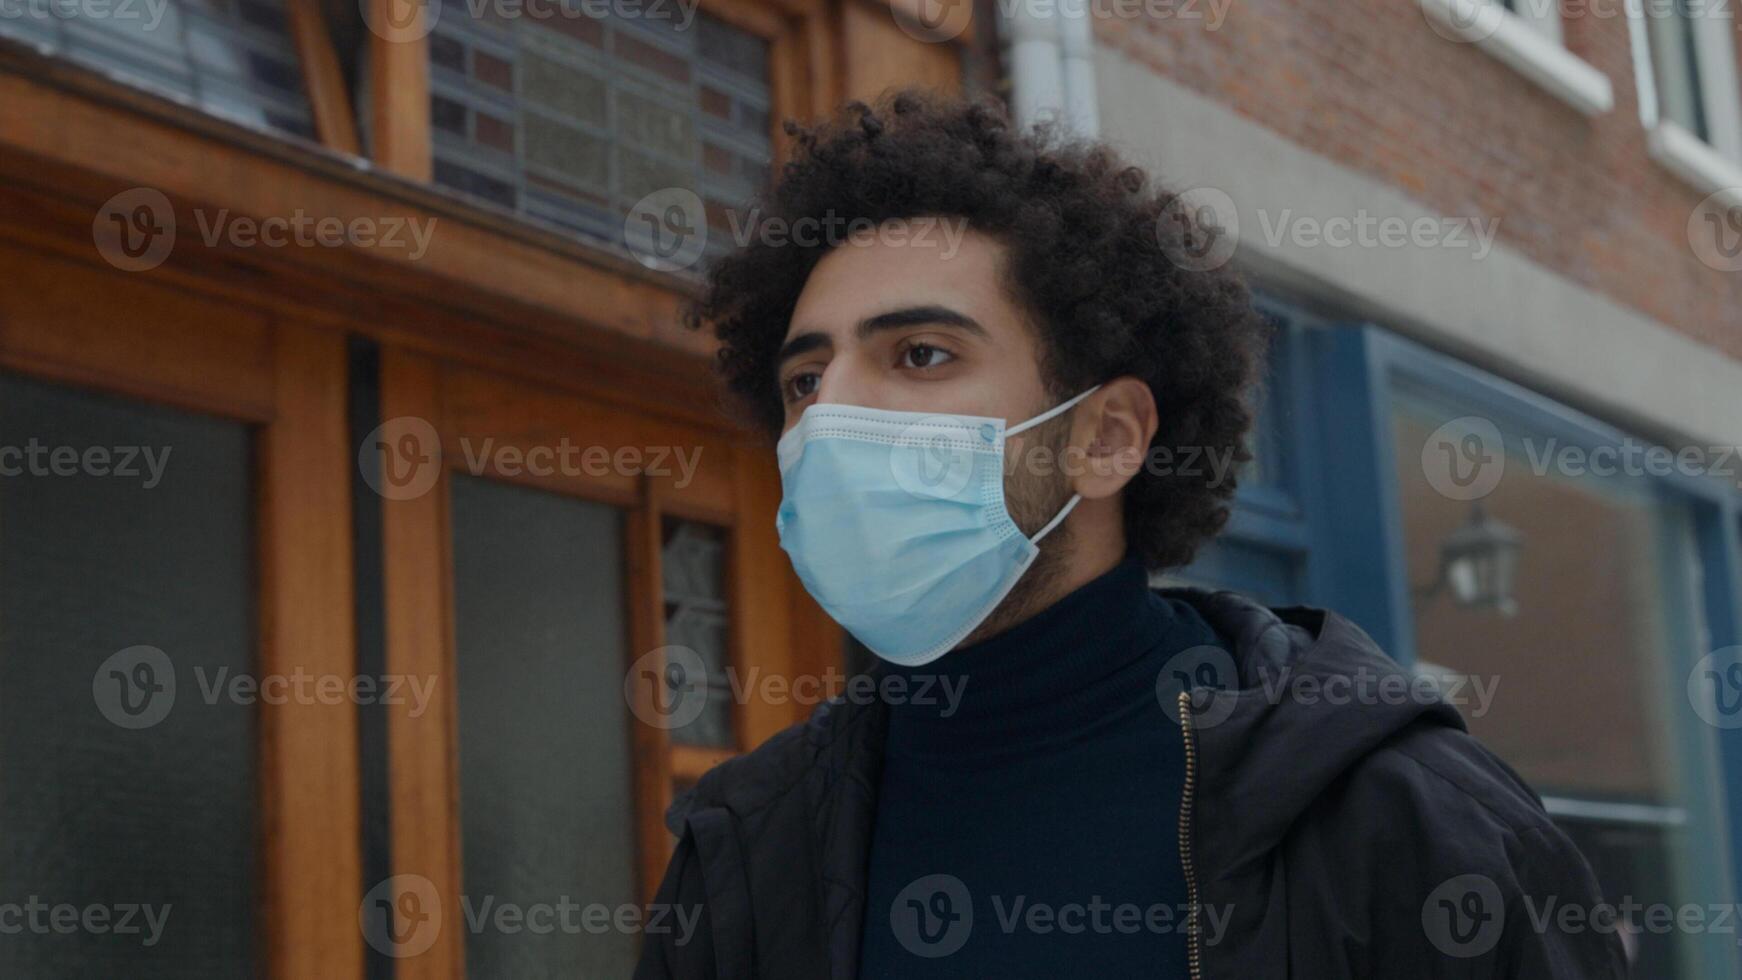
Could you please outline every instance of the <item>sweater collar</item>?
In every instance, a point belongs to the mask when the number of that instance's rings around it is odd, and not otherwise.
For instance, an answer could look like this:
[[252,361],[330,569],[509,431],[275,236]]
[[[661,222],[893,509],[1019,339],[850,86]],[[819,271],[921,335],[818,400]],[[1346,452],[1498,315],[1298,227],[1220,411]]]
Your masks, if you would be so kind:
[[894,754],[972,758],[1035,747],[1050,741],[1080,737],[1133,711],[1159,707],[1155,690],[1159,671],[1173,653],[1198,643],[1217,643],[1213,632],[1187,607],[1151,593],[1143,564],[1130,557],[1032,617],[1002,633],[951,652],[927,665],[912,667],[880,663],[881,677],[898,682],[884,687],[890,708],[888,750]]

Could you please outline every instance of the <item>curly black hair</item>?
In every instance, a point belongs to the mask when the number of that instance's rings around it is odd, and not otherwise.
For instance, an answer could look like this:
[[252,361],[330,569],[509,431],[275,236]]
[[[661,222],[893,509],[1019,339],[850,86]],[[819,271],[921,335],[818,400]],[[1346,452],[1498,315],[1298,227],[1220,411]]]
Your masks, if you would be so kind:
[[[1247,462],[1246,436],[1253,420],[1248,395],[1260,372],[1269,331],[1242,280],[1224,267],[1194,272],[1208,231],[1172,192],[1150,189],[1146,175],[1103,144],[1058,139],[1048,126],[1018,132],[999,104],[948,99],[911,90],[893,93],[873,105],[851,102],[834,118],[809,127],[785,123],[795,150],[760,206],[761,220],[870,221],[939,217],[959,219],[1005,245],[1009,288],[1042,332],[1040,374],[1057,399],[1123,374],[1146,381],[1159,403],[1159,425],[1150,450],[1195,448]],[[716,363],[728,389],[756,426],[774,437],[785,422],[775,362],[798,297],[830,242],[770,244],[759,237],[711,266],[706,290],[685,315],[690,327],[712,326],[720,342]],[[1182,566],[1225,525],[1236,486],[1231,469],[1218,481],[1208,467],[1144,466],[1123,492],[1128,549],[1154,570]]]

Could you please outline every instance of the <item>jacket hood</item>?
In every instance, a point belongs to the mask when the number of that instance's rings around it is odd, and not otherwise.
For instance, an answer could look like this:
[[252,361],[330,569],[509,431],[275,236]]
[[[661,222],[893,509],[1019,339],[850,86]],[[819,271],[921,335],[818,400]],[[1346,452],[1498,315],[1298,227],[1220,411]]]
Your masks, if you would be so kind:
[[1301,814],[1345,773],[1403,729],[1421,723],[1466,730],[1459,712],[1442,698],[1435,682],[1396,663],[1361,629],[1336,613],[1305,607],[1270,609],[1236,593],[1169,588],[1162,593],[1190,604],[1229,641],[1238,680],[1228,691],[1192,691],[1190,715],[1197,760],[1195,837],[1201,851],[1217,855],[1218,869],[1234,874],[1275,846]]

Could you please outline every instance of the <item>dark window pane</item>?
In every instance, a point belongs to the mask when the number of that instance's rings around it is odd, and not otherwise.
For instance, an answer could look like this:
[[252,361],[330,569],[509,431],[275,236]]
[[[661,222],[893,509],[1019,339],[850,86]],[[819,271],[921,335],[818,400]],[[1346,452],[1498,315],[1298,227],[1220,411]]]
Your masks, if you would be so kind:
[[505,181],[438,159],[434,163],[433,177],[436,184],[449,187],[466,194],[511,208],[515,206],[516,198],[513,186]]
[[742,129],[751,133],[767,133],[771,128],[771,118],[769,113],[765,110],[746,105],[742,107],[740,122]]
[[430,39],[430,58],[433,65],[459,72],[465,72],[465,48],[461,43],[449,37],[434,34]]
[[[723,529],[695,522],[667,519],[663,526],[662,567],[666,644],[691,651],[705,671],[706,705],[694,721],[671,730],[673,742],[718,747],[733,747],[736,743],[732,723],[728,621],[725,569],[726,538]],[[694,684],[698,680],[684,677],[685,683]]]
[[127,904],[168,910],[153,943],[141,912],[133,913],[139,934],[81,929],[68,935],[25,931],[0,937],[0,976],[46,980],[103,976],[171,980],[255,976],[257,748],[253,706],[220,696],[210,702],[203,692],[255,669],[252,463],[247,429],[237,424],[5,377],[0,380],[0,446],[79,454],[76,475],[57,475],[54,455],[41,456],[45,468],[0,476],[0,817],[0,901],[107,909],[117,925]]
[[431,122],[435,128],[464,136],[466,132],[467,109],[463,104],[437,96],[431,99]]
[[752,79],[758,79],[765,73],[768,59],[768,43],[760,37],[735,28],[713,16],[704,13],[699,15],[696,23],[699,34],[700,56],[705,60],[730,69]]
[[632,971],[637,937],[621,930],[587,931],[582,912],[544,934],[498,928],[498,909],[572,904],[616,910],[636,900],[629,715],[623,692],[626,658],[620,515],[609,507],[462,475],[454,479],[452,499],[455,622],[464,892],[462,907],[481,917],[465,938],[470,977],[627,977]]

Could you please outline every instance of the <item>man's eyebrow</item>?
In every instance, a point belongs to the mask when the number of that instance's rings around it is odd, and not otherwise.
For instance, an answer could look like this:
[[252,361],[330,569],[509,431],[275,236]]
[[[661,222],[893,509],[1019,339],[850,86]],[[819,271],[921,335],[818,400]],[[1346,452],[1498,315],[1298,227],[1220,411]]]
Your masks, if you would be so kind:
[[790,359],[816,349],[832,347],[832,340],[827,334],[817,331],[811,331],[788,338],[780,348],[776,363],[783,364]]
[[[982,337],[988,336],[987,331],[974,319],[957,311],[936,304],[903,308],[875,315],[858,322],[855,332],[862,339],[879,331],[923,325],[934,325],[959,328]],[[792,358],[814,350],[832,346],[832,339],[821,331],[808,331],[787,339],[779,349],[776,363],[781,364]]]
[[872,316],[859,323],[855,332],[861,339],[879,331],[921,325],[933,325],[957,327],[983,337],[987,335],[987,331],[974,319],[957,311],[938,305],[925,305],[900,309]]

